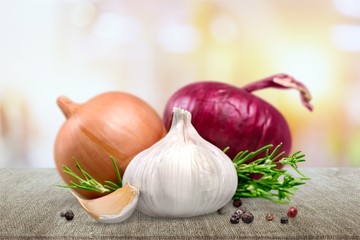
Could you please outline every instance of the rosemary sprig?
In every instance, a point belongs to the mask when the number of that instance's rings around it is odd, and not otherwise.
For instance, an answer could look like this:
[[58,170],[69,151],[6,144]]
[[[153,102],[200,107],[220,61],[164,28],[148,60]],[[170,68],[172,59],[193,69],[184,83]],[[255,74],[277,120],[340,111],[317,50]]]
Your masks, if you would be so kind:
[[73,181],[70,182],[70,185],[57,185],[58,187],[69,188],[74,188],[92,191],[102,193],[111,192],[116,190],[117,189],[122,187],[122,182],[119,170],[113,156],[110,156],[110,158],[114,167],[118,181],[118,184],[115,183],[111,181],[104,181],[104,184],[102,184],[96,180],[88,173],[82,168],[76,158],[74,156],[73,158],[76,168],[79,169],[83,177],[78,176],[78,175],[69,168],[67,166],[63,165],[63,171],[71,176],[76,179],[79,183],[76,183]]
[[[299,151],[287,157],[283,157],[284,152],[279,152],[282,144],[277,145],[272,152],[269,151],[274,146],[270,144],[252,152],[246,150],[240,152],[234,157],[233,162],[237,172],[238,178],[238,184],[236,192],[232,199],[238,199],[242,197],[258,197],[267,199],[274,202],[283,203],[288,203],[295,190],[297,190],[297,186],[305,184],[305,180],[311,179],[303,175],[298,168],[298,163],[305,161],[305,155]],[[114,158],[110,156],[112,162],[117,176],[118,184],[111,181],[106,181],[102,184],[96,180],[82,168],[76,159],[74,159],[77,169],[79,169],[83,176],[83,178],[79,176],[66,166],[63,166],[63,171],[76,179],[79,183],[72,181],[70,185],[58,185],[59,187],[70,188],[76,188],[103,193],[110,192],[122,187],[122,182],[119,170]],[[295,177],[289,173],[286,169],[280,169],[276,168],[277,164],[288,165],[292,167],[301,177]],[[265,157],[261,157],[249,163],[247,161],[256,157],[261,153],[265,153]],[[263,176],[258,179],[251,178],[250,174],[259,174]],[[223,150],[226,152],[228,148]]]
[[[259,197],[280,203],[287,203],[290,201],[290,197],[294,194],[293,191],[297,190],[297,186],[305,184],[305,180],[309,180],[310,178],[305,177],[298,168],[297,164],[305,161],[305,156],[299,151],[289,156],[281,158],[285,152],[278,152],[283,144],[279,144],[270,154],[270,149],[274,146],[270,144],[252,152],[244,151],[239,152],[234,158],[233,162],[237,171],[238,177],[238,186],[233,199],[238,199],[241,197]],[[290,166],[302,177],[295,177],[285,170],[276,168],[277,163]],[[265,156],[257,159],[249,163],[245,163],[249,160],[253,158],[265,152]],[[254,179],[249,176],[249,174],[261,174],[262,176],[258,179]],[[280,160],[276,162],[279,158]]]

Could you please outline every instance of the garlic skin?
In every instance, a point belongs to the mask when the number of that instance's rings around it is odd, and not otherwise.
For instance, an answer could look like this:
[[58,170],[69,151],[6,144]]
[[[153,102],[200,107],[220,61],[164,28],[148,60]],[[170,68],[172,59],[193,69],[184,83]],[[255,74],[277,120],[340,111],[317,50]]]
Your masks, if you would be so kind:
[[139,194],[139,190],[128,184],[127,184],[122,187],[111,193],[105,196],[94,199],[83,199],[73,192],[73,194],[77,199],[82,207],[89,213],[91,217],[97,221],[104,223],[118,223],[123,221],[130,217],[136,208],[138,202]]
[[197,216],[214,212],[228,203],[232,198],[235,193],[237,186],[237,173],[232,161],[224,152],[202,138],[191,124],[191,115],[188,111],[174,107],[172,125],[167,135],[151,147],[141,152],[131,161],[126,170],[123,177],[123,184],[128,183],[140,190],[141,194],[138,201],[137,209],[141,212],[149,216],[172,217],[188,217]]

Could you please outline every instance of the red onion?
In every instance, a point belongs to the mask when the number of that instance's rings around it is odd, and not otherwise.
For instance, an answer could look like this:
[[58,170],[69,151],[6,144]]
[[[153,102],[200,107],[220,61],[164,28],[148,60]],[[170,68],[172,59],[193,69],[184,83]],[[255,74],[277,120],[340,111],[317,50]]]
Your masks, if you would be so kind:
[[292,77],[286,74],[277,74],[249,84],[240,89],[236,87],[225,83],[208,81],[192,83],[183,87],[173,94],[167,103],[164,111],[163,118],[164,123],[167,129],[171,127],[172,107],[179,107],[188,110],[192,115],[192,124],[201,136],[221,149],[230,147],[227,153],[229,157],[233,159],[238,152],[243,150],[254,151],[268,144],[272,144],[276,146],[282,142],[282,150],[288,155],[291,149],[291,135],[289,127],[285,119],[279,111],[267,102],[252,94],[252,92],[269,87],[283,89],[295,89],[300,92],[301,100],[303,104],[308,110],[312,111],[312,106],[309,102],[311,98],[309,91],[303,84],[297,81]]

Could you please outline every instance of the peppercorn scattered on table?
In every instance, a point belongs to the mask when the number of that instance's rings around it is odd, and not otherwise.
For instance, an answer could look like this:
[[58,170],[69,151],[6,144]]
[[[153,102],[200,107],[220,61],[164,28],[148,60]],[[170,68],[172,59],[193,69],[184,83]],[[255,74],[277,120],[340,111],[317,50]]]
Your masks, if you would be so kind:
[[[254,217],[253,221],[248,224],[241,221],[236,224],[230,223],[231,216],[237,208],[231,202],[223,209],[221,215],[217,212],[197,217],[187,218],[155,218],[144,215],[137,211],[126,221],[116,224],[107,224],[96,222],[88,215],[68,189],[59,188],[55,186],[63,183],[55,169],[0,169],[0,239],[98,239],[200,239],[315,239],[360,239],[360,183],[360,168],[302,168],[303,173],[312,179],[296,191],[289,204],[280,204],[261,199],[242,199],[242,205],[252,213]],[[297,211],[296,217],[289,217],[287,224],[281,223],[281,218],[286,217],[289,207],[295,207]],[[270,221],[266,219],[270,212],[274,218]],[[70,212],[72,217],[63,217]]]

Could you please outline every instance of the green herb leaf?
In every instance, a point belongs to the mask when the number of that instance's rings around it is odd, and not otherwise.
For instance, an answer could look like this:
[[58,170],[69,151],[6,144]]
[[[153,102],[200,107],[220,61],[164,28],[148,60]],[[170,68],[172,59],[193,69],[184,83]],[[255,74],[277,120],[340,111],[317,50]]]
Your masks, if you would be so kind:
[[68,167],[64,165],[63,166],[63,172],[67,173],[78,181],[78,183],[71,181],[69,185],[57,185],[58,187],[69,188],[74,188],[103,193],[116,191],[115,190],[122,187],[122,182],[120,173],[114,157],[110,155],[110,158],[114,167],[118,181],[118,184],[115,183],[111,181],[106,181],[102,184],[96,180],[88,173],[83,169],[75,157],[73,157],[73,159],[75,163],[75,167],[81,172],[82,176],[83,177],[79,176]]
[[[238,179],[238,186],[233,199],[238,199],[242,197],[260,197],[274,202],[283,203],[288,203],[295,190],[297,190],[297,186],[305,184],[305,181],[310,179],[303,175],[300,171],[297,164],[305,161],[305,155],[299,151],[287,157],[283,157],[284,152],[279,152],[282,144],[277,145],[273,151],[269,150],[274,146],[270,144],[251,152],[246,150],[238,153],[233,160],[234,165],[237,171]],[[69,185],[58,185],[59,187],[70,188],[76,188],[103,193],[110,192],[122,187],[122,182],[120,173],[114,157],[110,156],[113,165],[115,170],[118,182],[106,181],[102,184],[96,180],[80,166],[79,162],[74,158],[76,168],[80,170],[82,177],[79,176],[66,166],[63,166],[63,171],[73,177],[78,183],[71,181]],[[292,167],[301,177],[294,177],[284,169],[276,169],[277,164],[288,165]],[[262,174],[262,178],[254,179],[249,176],[251,174]],[[265,157],[256,158],[260,153],[265,153]],[[246,161],[255,158],[255,160],[249,163]],[[225,148],[224,151],[225,152],[230,148]]]
[[[258,197],[263,198],[280,203],[288,203],[295,190],[297,190],[296,186],[305,184],[305,180],[309,180],[310,178],[305,177],[300,171],[297,164],[305,161],[305,155],[299,151],[290,156],[281,158],[284,152],[278,152],[283,144],[279,144],[270,154],[270,149],[274,146],[270,144],[252,152],[244,151],[239,152],[234,158],[233,162],[238,174],[238,186],[233,199],[238,199],[242,197]],[[302,177],[294,177],[284,169],[277,169],[276,167],[277,163],[290,166]],[[265,157],[258,158],[249,163],[245,163],[250,159],[255,158],[260,154],[265,152]],[[251,174],[261,174],[262,178],[254,179],[248,176]]]

